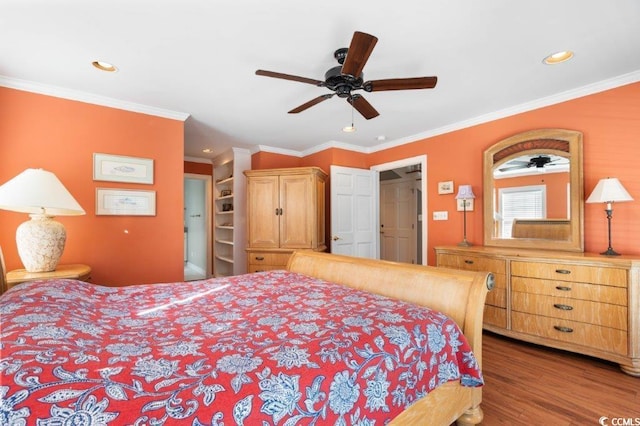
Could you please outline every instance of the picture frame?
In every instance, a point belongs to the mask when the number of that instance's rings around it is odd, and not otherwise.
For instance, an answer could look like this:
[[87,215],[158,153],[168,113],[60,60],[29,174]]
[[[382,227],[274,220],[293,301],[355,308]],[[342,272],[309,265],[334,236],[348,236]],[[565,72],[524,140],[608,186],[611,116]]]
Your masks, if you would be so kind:
[[154,160],[152,159],[124,156],[99,153],[93,153],[93,181],[104,181],[129,183],[154,184]]
[[452,181],[444,181],[438,183],[438,194],[442,195],[443,194],[452,194],[454,191],[454,182]]
[[156,192],[151,190],[133,190],[102,188],[96,188],[96,215],[113,215],[136,216],[156,216]]
[[220,191],[220,197],[227,197],[232,195],[232,190],[230,189],[224,189]]
[[474,209],[474,199],[456,199],[457,203],[457,211],[465,211],[465,203],[466,205],[466,211],[473,211]]

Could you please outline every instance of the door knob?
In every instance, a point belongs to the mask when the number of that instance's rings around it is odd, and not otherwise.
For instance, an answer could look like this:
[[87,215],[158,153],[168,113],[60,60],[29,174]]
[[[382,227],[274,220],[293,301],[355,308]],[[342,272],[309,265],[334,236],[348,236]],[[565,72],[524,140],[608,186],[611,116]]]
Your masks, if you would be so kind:
[[333,236],[332,239],[334,241],[340,240],[341,238],[337,236]]

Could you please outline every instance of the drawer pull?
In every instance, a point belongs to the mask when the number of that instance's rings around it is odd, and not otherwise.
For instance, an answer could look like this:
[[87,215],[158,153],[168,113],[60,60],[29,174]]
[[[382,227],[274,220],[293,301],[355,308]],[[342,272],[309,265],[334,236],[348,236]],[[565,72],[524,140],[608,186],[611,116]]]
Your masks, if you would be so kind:
[[573,307],[569,305],[561,304],[554,304],[553,306],[558,309],[568,311],[573,310]]
[[567,275],[572,273],[571,272],[570,270],[562,269],[556,269],[555,272],[559,274],[563,274]]
[[475,262],[472,260],[465,260],[463,261],[467,264],[472,264]]
[[561,326],[554,326],[554,330],[555,329],[561,332],[566,333],[572,333],[573,331],[573,329],[569,327]]
[[571,287],[563,286],[557,286],[555,287],[557,290],[564,291],[571,291]]
[[262,261],[265,259],[263,256],[257,256],[256,255],[255,260]]

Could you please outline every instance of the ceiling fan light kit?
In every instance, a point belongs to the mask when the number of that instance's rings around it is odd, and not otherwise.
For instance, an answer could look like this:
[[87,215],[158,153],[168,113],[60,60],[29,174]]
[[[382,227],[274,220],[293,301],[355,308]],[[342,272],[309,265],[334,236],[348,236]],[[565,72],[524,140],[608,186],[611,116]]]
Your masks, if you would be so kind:
[[363,69],[378,40],[375,36],[361,32],[356,31],[352,38],[349,48],[338,48],[333,55],[340,65],[330,68],[325,74],[324,81],[260,69],[256,71],[256,75],[295,81],[314,85],[320,87],[325,87],[333,92],[321,95],[289,111],[290,115],[301,112],[336,95],[347,100],[362,116],[368,120],[377,117],[380,113],[361,95],[352,92],[359,90],[369,92],[399,90],[430,89],[435,87],[437,83],[437,77],[417,77],[364,81]]

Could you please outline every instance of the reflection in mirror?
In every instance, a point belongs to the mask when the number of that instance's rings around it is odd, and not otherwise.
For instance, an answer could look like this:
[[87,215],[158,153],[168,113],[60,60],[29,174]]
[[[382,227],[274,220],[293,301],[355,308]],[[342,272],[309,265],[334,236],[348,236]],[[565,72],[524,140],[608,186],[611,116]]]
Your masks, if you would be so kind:
[[555,129],[542,129],[519,134],[506,139],[489,148],[485,153],[484,212],[485,230],[485,245],[583,251],[582,219],[583,215],[582,174],[582,136],[579,132]]
[[[540,223],[539,219],[566,219],[570,219],[569,179],[570,163],[569,158],[549,153],[542,154],[531,154],[519,156],[494,167],[493,176],[496,195],[495,206],[496,236],[500,238],[508,238],[528,236],[529,238],[542,237],[535,235],[535,226],[523,226],[528,223],[521,220],[536,220],[531,225]],[[515,219],[520,220],[514,224]],[[546,232],[545,237],[549,236]]]

